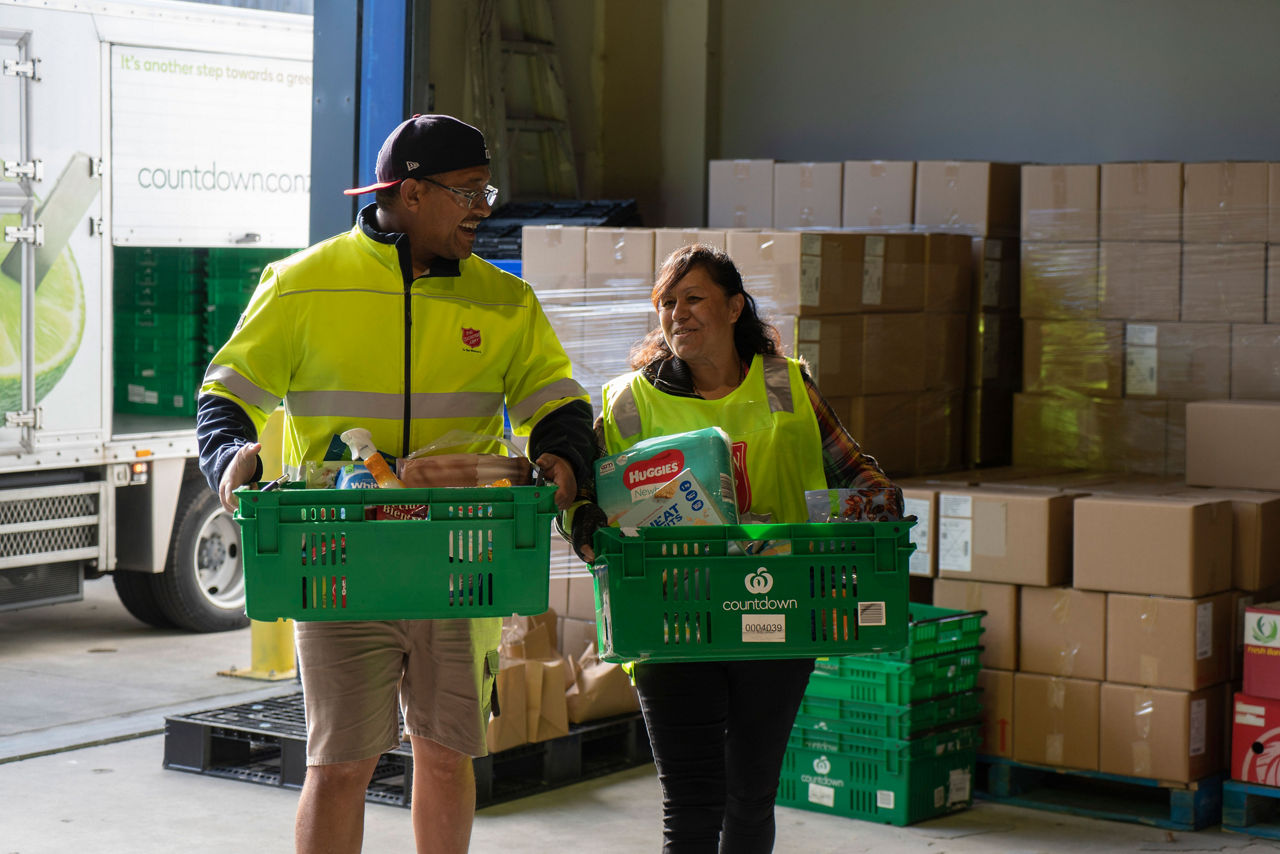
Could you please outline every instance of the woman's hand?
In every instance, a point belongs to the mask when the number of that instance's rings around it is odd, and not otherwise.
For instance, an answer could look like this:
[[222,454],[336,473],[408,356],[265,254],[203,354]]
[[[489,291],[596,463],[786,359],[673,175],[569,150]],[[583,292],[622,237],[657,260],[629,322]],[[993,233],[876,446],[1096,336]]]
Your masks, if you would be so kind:
[[572,468],[567,461],[556,455],[549,453],[543,453],[534,462],[541,470],[546,479],[556,484],[558,488],[555,497],[556,506],[561,510],[567,510],[576,500],[578,490],[576,478]]

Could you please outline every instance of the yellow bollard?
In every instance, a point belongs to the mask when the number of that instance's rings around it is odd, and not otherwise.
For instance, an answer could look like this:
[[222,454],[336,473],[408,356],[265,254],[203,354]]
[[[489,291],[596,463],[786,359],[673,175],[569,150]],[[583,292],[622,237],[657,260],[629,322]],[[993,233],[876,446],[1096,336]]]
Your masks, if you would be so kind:
[[[292,620],[265,622],[253,620],[250,627],[251,645],[251,666],[247,669],[233,667],[226,671],[219,671],[219,675],[270,681],[277,681],[294,678],[296,674],[295,652]],[[278,408],[269,417],[259,437],[262,447],[260,458],[263,464],[262,481],[274,480],[282,473],[283,408]]]

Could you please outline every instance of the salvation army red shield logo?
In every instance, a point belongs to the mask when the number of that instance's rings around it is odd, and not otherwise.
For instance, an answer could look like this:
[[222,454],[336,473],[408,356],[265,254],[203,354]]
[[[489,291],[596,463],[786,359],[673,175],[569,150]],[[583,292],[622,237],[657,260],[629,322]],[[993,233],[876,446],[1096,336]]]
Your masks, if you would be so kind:
[[462,340],[465,346],[472,349],[478,349],[481,344],[481,334],[479,330],[462,326],[461,333]]
[[751,505],[752,494],[747,465],[747,446],[745,442],[738,441],[731,444],[732,464],[735,483],[736,497],[739,512],[746,513]]

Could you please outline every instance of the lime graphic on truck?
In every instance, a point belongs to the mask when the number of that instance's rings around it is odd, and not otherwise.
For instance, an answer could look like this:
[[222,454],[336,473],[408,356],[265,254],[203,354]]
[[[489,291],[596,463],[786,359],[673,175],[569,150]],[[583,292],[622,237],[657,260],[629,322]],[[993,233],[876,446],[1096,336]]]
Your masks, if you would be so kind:
[[[36,288],[34,313],[35,317],[35,384],[37,401],[45,397],[66,371],[80,346],[85,324],[85,298],[80,272],[69,249],[63,249]],[[0,413],[21,410],[21,291],[19,283],[0,271]],[[0,216],[0,227],[21,225],[19,215]]]

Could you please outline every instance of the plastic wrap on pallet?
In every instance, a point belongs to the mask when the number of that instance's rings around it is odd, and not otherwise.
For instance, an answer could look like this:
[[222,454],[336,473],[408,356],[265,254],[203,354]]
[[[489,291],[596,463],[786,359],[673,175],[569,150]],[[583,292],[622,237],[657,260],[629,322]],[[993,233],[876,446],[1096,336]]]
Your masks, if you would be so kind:
[[652,229],[618,229],[588,228],[586,243],[586,289],[581,348],[575,362],[575,376],[592,394],[593,402],[598,412],[601,405],[599,389],[609,380],[630,370],[630,352],[651,330],[658,327],[657,314],[650,300],[654,283],[654,235]]
[[1197,323],[1124,323],[1124,396],[1184,400],[1218,398],[1231,386],[1232,330],[1227,324]]
[[867,453],[874,457],[886,473],[895,478],[952,470],[958,466],[963,455],[964,407],[963,392],[932,392],[828,397],[828,401],[844,425]]
[[1181,319],[1186,322],[1262,323],[1265,319],[1266,269],[1266,244],[1184,243],[1182,249]]
[[843,175],[843,163],[788,162],[774,164],[773,223],[774,228],[841,227],[841,190]]
[[1181,239],[1183,182],[1182,164],[1174,162],[1103,163],[1101,172],[1099,236],[1101,240],[1142,241],[1177,241]]
[[976,236],[987,235],[1013,236],[1018,233],[1020,222],[1020,168],[1018,164],[972,161],[917,161],[914,224],[932,229],[942,229]]
[[1268,238],[1268,164],[1259,162],[1207,162],[1183,164],[1182,240],[1189,242],[1214,243],[1264,243]]
[[1022,378],[1019,366],[1022,360],[1023,322],[1015,312],[982,310],[965,316],[968,329],[969,353],[965,386],[971,389],[983,388],[1013,390],[1019,388]]
[[1068,397],[1019,393],[1014,396],[1013,419],[1013,465],[1018,466],[1055,466],[1095,470],[1106,470],[1164,475],[1181,462],[1170,460],[1167,449],[1168,401],[1153,400],[1096,398],[1079,395]]
[[873,229],[906,227],[913,223],[915,181],[915,161],[884,161],[845,161],[843,165],[843,195],[841,225],[845,228],[869,228]]
[[1052,321],[1026,320],[1023,332],[1023,390],[1028,393],[1121,398],[1123,391],[1124,355],[1124,324],[1117,322],[1070,320]]
[[1100,170],[1098,165],[1023,165],[1021,173],[1021,235],[1024,240],[1041,241],[1097,241],[1098,235]]
[[1025,240],[1021,243],[1020,308],[1022,316],[1029,319],[1065,319],[1090,320],[1098,317],[1099,286],[1098,281],[1099,252],[1097,243],[1034,242]]
[[697,244],[708,245],[721,250],[725,250],[726,232],[722,229],[701,229],[655,228],[654,233],[654,272],[655,282],[659,272],[669,255],[682,247]]
[[1174,242],[1124,241],[1101,241],[1099,249],[1099,283],[1098,298],[1099,318],[1144,321],[1178,321],[1181,317],[1182,245]]
[[985,310],[1015,312],[1020,311],[1020,241],[1016,238],[982,236],[972,238],[972,275],[974,284],[970,311],[976,312]]
[[1227,753],[1224,726],[1227,686],[1222,684],[1194,692],[1175,691],[1108,682],[1101,685],[1099,721],[1100,770],[1105,773],[1183,783],[1192,783],[1225,771]]

